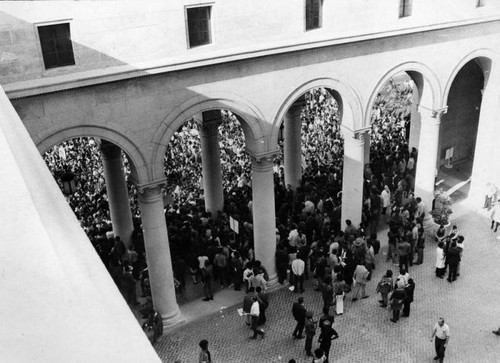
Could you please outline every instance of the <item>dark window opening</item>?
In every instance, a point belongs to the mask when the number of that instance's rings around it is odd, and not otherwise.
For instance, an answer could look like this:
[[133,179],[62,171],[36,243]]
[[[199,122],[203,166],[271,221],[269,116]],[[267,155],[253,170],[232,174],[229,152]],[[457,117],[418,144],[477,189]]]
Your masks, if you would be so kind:
[[400,18],[404,17],[408,17],[411,16],[412,12],[412,0],[400,0],[400,7],[399,16]]
[[306,0],[306,30],[310,30],[314,29],[321,28],[322,24],[322,0]]
[[211,35],[211,6],[207,6],[203,7],[187,8],[187,15],[189,42],[189,47],[194,47],[209,44],[212,42]]
[[38,29],[44,63],[46,69],[64,66],[74,65],[75,63],[70,33],[69,23],[60,24],[43,26],[39,26]]

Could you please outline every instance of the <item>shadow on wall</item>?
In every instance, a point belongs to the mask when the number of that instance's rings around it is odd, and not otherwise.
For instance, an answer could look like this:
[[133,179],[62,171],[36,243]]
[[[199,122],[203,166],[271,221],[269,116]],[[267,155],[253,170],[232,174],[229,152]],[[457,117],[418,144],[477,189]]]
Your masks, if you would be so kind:
[[44,65],[38,33],[37,29],[37,25],[47,25],[45,24],[33,24],[12,16],[1,10],[0,13],[0,84],[5,84],[15,82],[79,72],[123,65],[127,64],[102,52],[97,51],[72,40],[72,45],[76,65],[60,67],[46,70]]

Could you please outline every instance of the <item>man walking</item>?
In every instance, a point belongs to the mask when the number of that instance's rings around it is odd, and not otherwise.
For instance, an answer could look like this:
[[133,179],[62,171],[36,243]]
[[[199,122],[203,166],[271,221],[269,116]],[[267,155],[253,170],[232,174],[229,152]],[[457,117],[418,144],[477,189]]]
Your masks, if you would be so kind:
[[443,318],[439,318],[438,322],[434,326],[432,332],[431,339],[431,343],[435,336],[435,343],[436,357],[434,357],[434,360],[439,360],[439,363],[443,362],[445,356],[445,352],[449,339],[450,335],[450,331],[449,326],[445,323]]
[[260,312],[258,325],[263,325],[265,324],[267,320],[265,312],[269,305],[269,298],[267,294],[268,293],[263,292],[261,288],[262,287],[257,287],[256,291],[257,297],[259,304],[259,306]]
[[392,319],[390,319],[393,323],[397,323],[399,319],[400,314],[401,310],[403,307],[403,303],[406,297],[406,293],[404,287],[405,286],[404,282],[400,279],[399,278],[396,282],[396,287],[392,294],[390,298],[393,315]]
[[312,344],[313,338],[316,332],[316,323],[313,318],[313,314],[314,315],[312,311],[308,310],[306,313],[305,332],[306,336],[305,347],[306,354],[309,356],[312,356]]
[[201,349],[200,353],[199,354],[199,358],[198,362],[201,363],[210,363],[212,362],[211,358],[211,354],[209,350],[208,349],[208,341],[204,339],[205,340],[200,341],[199,346]]
[[405,286],[405,292],[406,296],[405,297],[403,309],[402,314],[403,317],[409,317],[411,304],[413,302],[414,296],[415,284],[413,279],[409,278],[408,282]]
[[258,300],[256,296],[254,296],[253,299],[253,303],[250,311],[251,319],[251,327],[254,333],[254,335],[250,338],[252,339],[256,339],[259,334],[262,338],[264,338],[264,332],[263,330],[258,328],[259,323],[260,309]]
[[276,265],[278,276],[278,280],[280,284],[283,284],[287,277],[287,268],[289,263],[289,259],[287,251],[283,243],[279,243],[276,253]]
[[357,297],[360,290],[361,290],[361,295],[363,300],[364,299],[368,298],[368,295],[366,295],[366,285],[368,280],[369,272],[366,268],[359,260],[353,276],[355,283],[355,287],[354,289],[352,301],[356,301],[358,299]]
[[251,316],[250,314],[251,308],[253,304],[253,298],[255,295],[254,288],[250,287],[247,294],[244,296],[243,303],[243,311],[246,315],[246,324],[251,327]]
[[460,249],[456,247],[456,242],[452,242],[451,246],[446,256],[446,261],[448,265],[449,269],[448,277],[447,282],[451,283],[457,279],[457,272],[458,266],[460,262]]
[[424,254],[425,242],[424,228],[419,228],[418,231],[418,236],[416,244],[417,254],[417,260],[414,264],[419,265],[423,263]]
[[323,351],[325,355],[326,359],[326,362],[328,362],[329,354],[331,346],[331,341],[338,338],[339,337],[338,333],[334,330],[330,321],[326,320],[325,319],[323,327],[321,329],[321,333],[319,337],[318,342],[320,343],[320,347]]
[[304,291],[303,284],[304,286],[304,278],[305,264],[303,260],[297,254],[297,258],[293,261],[291,266],[294,276],[294,292],[297,293],[303,293]]
[[410,258],[414,258],[411,256],[411,245],[408,241],[407,237],[406,237],[398,244],[397,248],[399,256],[399,268],[403,268],[407,271],[409,270],[409,266]]
[[296,326],[292,335],[297,339],[301,339],[303,338],[302,333],[304,329],[306,317],[306,309],[304,306],[304,301],[303,297],[299,297],[298,301],[294,303],[292,309],[292,313],[294,317],[297,322]]
[[393,274],[392,270],[389,269],[379,282],[377,286],[376,292],[381,294],[382,300],[379,300],[380,306],[384,308],[388,306],[388,296],[391,291],[392,291],[393,287],[393,280],[392,278]]
[[204,267],[200,269],[201,275],[201,281],[203,285],[203,289],[205,296],[206,297],[201,300],[205,301],[209,301],[214,299],[213,296],[212,284],[213,276],[213,265],[209,262],[211,261],[206,260],[204,263]]
[[436,268],[435,272],[436,276],[442,279],[445,272],[445,262],[444,243],[439,241],[438,246],[436,249]]

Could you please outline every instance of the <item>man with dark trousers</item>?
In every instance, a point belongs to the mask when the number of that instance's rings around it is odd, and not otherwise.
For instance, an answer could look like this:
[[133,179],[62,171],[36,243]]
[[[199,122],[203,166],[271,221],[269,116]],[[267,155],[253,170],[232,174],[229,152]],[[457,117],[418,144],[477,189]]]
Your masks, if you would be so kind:
[[407,238],[406,237],[397,245],[397,249],[399,257],[399,267],[401,268],[405,268],[406,271],[409,271],[409,266],[410,258],[413,258],[413,256],[410,256],[411,252],[411,244],[409,243]]
[[278,246],[276,253],[276,265],[278,276],[278,280],[280,284],[283,284],[287,276],[287,269],[289,264],[289,260],[288,253],[285,247],[281,242]]
[[450,247],[446,256],[446,261],[448,265],[449,269],[448,277],[447,281],[451,283],[457,279],[457,269],[461,259],[460,257],[460,253],[461,251],[457,246],[455,241],[453,241]]
[[294,303],[292,309],[292,313],[294,318],[297,322],[295,329],[292,335],[297,339],[301,339],[305,337],[302,334],[305,326],[306,314],[306,309],[304,306],[304,301],[303,297],[299,297],[297,302]]
[[308,310],[306,313],[305,332],[306,337],[305,346],[305,350],[307,355],[309,356],[313,356],[312,351],[312,344],[313,338],[316,332],[316,322],[313,318],[313,314],[314,315],[312,311]]
[[445,322],[443,318],[439,318],[438,322],[434,326],[432,332],[431,338],[430,340],[435,342],[435,347],[436,355],[433,360],[437,360],[441,363],[443,362],[445,356],[445,352],[449,339],[450,335],[450,331],[449,327]]

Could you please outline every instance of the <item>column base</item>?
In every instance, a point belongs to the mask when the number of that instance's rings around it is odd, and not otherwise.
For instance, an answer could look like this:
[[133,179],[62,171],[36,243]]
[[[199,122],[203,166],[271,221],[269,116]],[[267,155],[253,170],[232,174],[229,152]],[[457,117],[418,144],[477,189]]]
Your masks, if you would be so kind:
[[161,315],[162,317],[163,326],[164,330],[166,330],[170,329],[174,326],[182,322],[181,316],[182,317],[181,313],[178,307],[177,307],[175,311],[170,314]]
[[277,274],[271,275],[270,275],[266,285],[268,293],[269,291],[273,291],[275,290],[281,286],[278,282],[278,275]]
[[430,214],[428,213],[426,213],[426,214],[423,221],[422,222],[423,227],[425,232],[433,235],[438,227],[438,226],[434,221],[434,220]]

